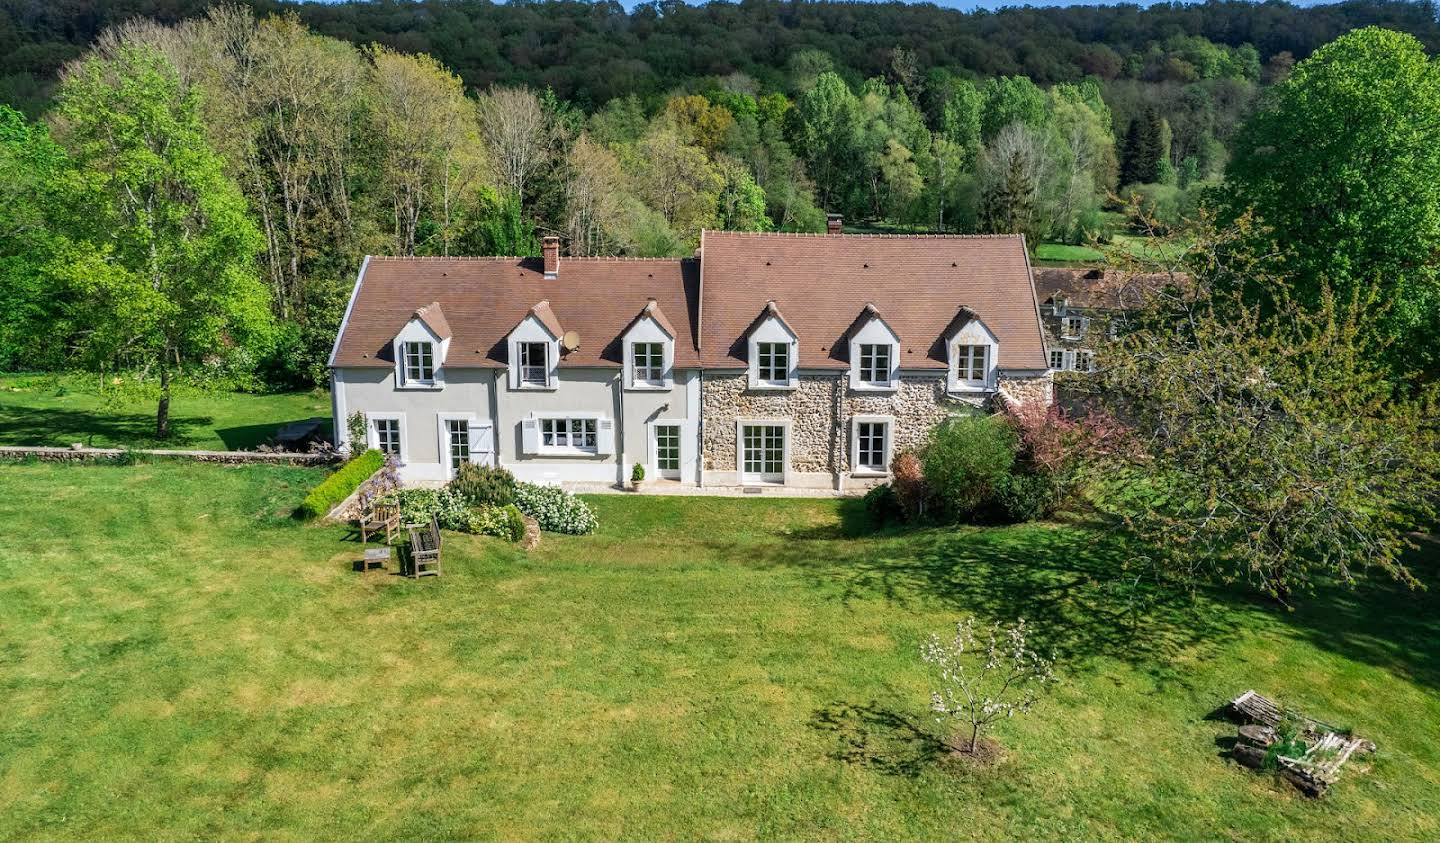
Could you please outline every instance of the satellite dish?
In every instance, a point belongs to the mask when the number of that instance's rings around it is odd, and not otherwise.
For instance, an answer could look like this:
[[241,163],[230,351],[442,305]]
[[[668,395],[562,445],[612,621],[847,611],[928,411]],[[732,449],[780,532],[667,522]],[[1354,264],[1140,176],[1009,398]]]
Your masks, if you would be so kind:
[[561,340],[561,344],[564,350],[571,352],[577,350],[580,346],[580,337],[577,331],[566,331]]

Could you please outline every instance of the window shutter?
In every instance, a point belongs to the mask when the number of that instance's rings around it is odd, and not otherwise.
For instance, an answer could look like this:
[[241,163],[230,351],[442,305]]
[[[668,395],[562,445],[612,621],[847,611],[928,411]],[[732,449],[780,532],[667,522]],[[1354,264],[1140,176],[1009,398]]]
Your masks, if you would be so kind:
[[539,431],[539,421],[536,419],[524,419],[522,422],[522,445],[523,449],[526,454],[535,454],[539,452],[539,444],[540,440]]
[[513,340],[507,341],[507,356],[509,385],[511,389],[518,389],[520,385],[519,373],[520,369],[519,351],[518,344]]
[[748,385],[751,389],[758,387],[758,345],[754,340],[747,342],[747,371]]
[[472,422],[469,426],[469,432],[470,458],[473,463],[487,465],[491,463],[489,456],[493,451],[493,429],[488,422],[476,423]]
[[606,455],[614,453],[614,420],[601,418],[597,420],[597,453]]

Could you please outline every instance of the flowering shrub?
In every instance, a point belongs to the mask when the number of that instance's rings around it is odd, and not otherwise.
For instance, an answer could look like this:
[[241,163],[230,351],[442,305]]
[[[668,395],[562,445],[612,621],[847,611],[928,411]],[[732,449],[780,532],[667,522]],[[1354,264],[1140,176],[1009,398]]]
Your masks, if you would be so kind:
[[1081,418],[1073,418],[1058,406],[1031,402],[1006,406],[1006,415],[1018,438],[1019,446],[1015,472],[1008,483],[999,489],[1000,502],[1014,520],[1027,521],[1049,516],[1083,484],[1082,472],[1088,460],[1115,452],[1127,445],[1126,429],[1107,413],[1094,408]]
[[921,647],[922,659],[937,668],[941,687],[932,693],[931,708],[938,722],[970,727],[969,744],[963,750],[974,754],[982,730],[997,720],[1029,712],[1049,685],[1056,681],[1053,661],[1042,657],[1027,645],[1028,631],[1024,619],[1009,627],[994,625],[977,633],[975,619],[967,618],[957,623],[954,636],[948,641],[933,633]]
[[917,454],[906,450],[895,457],[892,469],[892,487],[902,515],[907,520],[914,521],[925,515],[930,494],[930,490],[923,473],[923,467]]
[[592,533],[598,526],[598,521],[592,510],[581,500],[569,492],[554,486],[543,486],[526,483],[518,483],[515,492],[515,504],[521,512],[536,519],[541,529],[545,531],[578,535]]
[[472,507],[459,495],[447,488],[439,490],[427,489],[404,489],[392,493],[381,500],[399,505],[402,524],[428,523],[433,516],[442,529],[479,535],[489,535],[518,542],[524,536],[524,516],[514,505]]

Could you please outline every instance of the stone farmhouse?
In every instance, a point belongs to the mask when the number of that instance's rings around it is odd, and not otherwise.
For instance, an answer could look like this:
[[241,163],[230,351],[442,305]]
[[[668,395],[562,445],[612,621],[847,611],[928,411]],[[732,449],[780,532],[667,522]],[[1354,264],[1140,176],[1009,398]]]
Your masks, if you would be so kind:
[[1135,273],[1106,269],[1044,268],[1034,271],[1034,285],[1045,333],[1049,368],[1056,372],[1088,372],[1094,368],[1094,349],[1103,341],[1116,337],[1125,327],[1127,315],[1143,306],[1147,297],[1162,289],[1189,284],[1185,274]]
[[993,407],[998,401],[1051,401],[1052,385],[1045,338],[1024,242],[1020,236],[850,235],[832,232],[813,235],[705,231],[693,259],[561,258],[558,237],[543,240],[543,258],[367,258],[359,274],[330,359],[337,444],[350,447],[351,428],[364,431],[365,444],[396,455],[405,482],[444,482],[465,461],[504,466],[522,480],[545,483],[624,483],[637,462],[663,484],[735,487],[770,484],[844,491],[862,489],[888,476],[893,455],[917,444],[947,415]]

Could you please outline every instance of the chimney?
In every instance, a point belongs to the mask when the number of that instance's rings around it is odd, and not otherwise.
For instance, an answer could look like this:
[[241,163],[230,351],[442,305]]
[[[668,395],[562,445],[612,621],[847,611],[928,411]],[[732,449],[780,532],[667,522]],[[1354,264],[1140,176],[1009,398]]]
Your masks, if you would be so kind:
[[827,215],[827,234],[838,234],[842,233],[843,225],[843,219],[840,214],[832,213]]
[[560,238],[554,235],[542,237],[543,270],[545,279],[558,279]]

